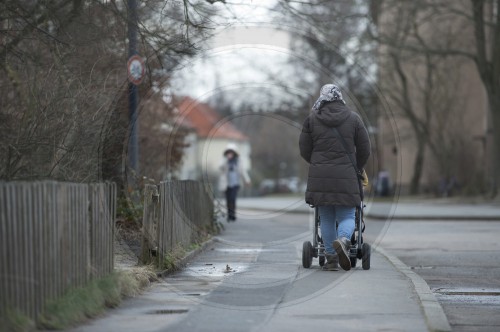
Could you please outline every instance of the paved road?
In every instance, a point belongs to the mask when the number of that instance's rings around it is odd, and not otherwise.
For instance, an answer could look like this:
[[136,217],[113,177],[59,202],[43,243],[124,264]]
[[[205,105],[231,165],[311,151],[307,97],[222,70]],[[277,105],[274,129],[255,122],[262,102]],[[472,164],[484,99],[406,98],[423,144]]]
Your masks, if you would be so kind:
[[[459,204],[444,200],[424,200],[418,201],[395,197],[392,202],[378,202],[367,197],[365,213],[371,217],[385,220],[389,219],[436,220],[493,220],[500,221],[500,204],[496,202],[472,204],[473,203],[461,203]],[[307,212],[311,209],[304,201],[303,196],[271,197],[256,197],[242,198],[237,202],[241,207],[254,209],[254,214],[258,215],[258,210],[265,214],[274,213],[280,214],[284,211],[297,212]]]
[[[349,331],[372,331],[376,330],[393,331],[427,331],[427,325],[412,283],[383,256],[378,253],[372,253],[372,269],[365,271],[359,267],[349,272],[331,272],[321,271],[316,260],[312,269],[301,268],[301,247],[303,241],[311,239],[311,218],[303,214],[283,214],[273,217],[269,216],[249,217],[249,212],[239,220],[226,226],[226,230],[210,248],[201,254],[184,269],[168,277],[141,296],[127,301],[119,308],[110,312],[105,317],[73,331],[288,331],[336,330]],[[374,241],[384,224],[380,222],[371,224],[367,236],[368,242]]]
[[[305,270],[300,266],[301,244],[306,239],[310,239],[309,217],[302,215],[285,214],[273,218],[247,219],[229,225],[214,249],[206,252],[185,270],[169,278],[170,283],[179,280],[192,282],[194,277],[204,284],[217,279],[218,285],[202,298],[199,305],[193,308],[175,324],[168,326],[164,331],[292,331],[300,329],[305,331],[326,328],[354,331],[371,331],[377,328],[392,329],[403,326],[406,330],[422,331],[427,329],[416,301],[407,297],[409,293],[407,280],[399,273],[393,270],[385,259],[375,254],[373,258],[374,269],[368,272],[358,269],[350,273],[332,273],[321,271],[316,263],[313,269]],[[214,278],[206,274],[212,271],[217,277],[227,264],[236,272],[222,279]],[[383,291],[383,297],[372,290],[372,282],[377,282]],[[365,302],[359,309],[355,304],[360,301]],[[394,320],[386,320],[389,311]],[[373,235],[381,228],[372,227]],[[403,292],[403,301],[399,296]]]
[[[393,210],[389,215],[394,215],[395,219],[388,224],[373,220],[369,224],[371,230],[380,231],[380,225],[386,226],[376,242],[398,257],[418,274],[425,279],[442,305],[453,329],[457,331],[500,331],[500,255],[500,206],[488,203],[474,204],[455,204],[451,202],[439,201],[406,201],[395,204],[377,202],[369,204],[368,209],[372,215],[387,215],[387,211]],[[296,198],[250,198],[242,200],[241,204],[258,209],[264,207],[276,212],[276,207],[297,212],[307,211],[307,206]],[[406,220],[397,220],[398,216]]]
[[425,279],[441,303],[454,331],[500,331],[500,222],[484,221],[393,221],[381,243],[384,248],[396,255],[416,272]]

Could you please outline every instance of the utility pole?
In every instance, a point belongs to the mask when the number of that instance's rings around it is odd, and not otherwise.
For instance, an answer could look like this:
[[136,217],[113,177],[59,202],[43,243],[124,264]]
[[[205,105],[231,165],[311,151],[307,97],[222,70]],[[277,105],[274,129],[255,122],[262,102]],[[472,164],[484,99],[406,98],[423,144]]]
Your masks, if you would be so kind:
[[[138,138],[138,117],[137,113],[138,99],[138,89],[136,83],[129,80],[128,86],[129,106],[129,132],[128,153],[129,167],[137,173],[138,173],[138,157],[139,153]],[[128,54],[128,58],[130,59],[137,54],[137,27],[138,23],[137,6],[136,0],[128,0],[128,41],[129,45]]]

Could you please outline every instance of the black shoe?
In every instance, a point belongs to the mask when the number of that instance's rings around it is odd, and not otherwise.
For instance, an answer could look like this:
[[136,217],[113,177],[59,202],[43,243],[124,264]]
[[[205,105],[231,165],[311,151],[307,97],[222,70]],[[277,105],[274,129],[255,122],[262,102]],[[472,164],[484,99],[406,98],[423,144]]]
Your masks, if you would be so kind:
[[323,267],[323,270],[328,271],[338,271],[339,269],[339,264],[338,255],[332,255],[326,254],[326,263]]
[[340,266],[343,270],[348,271],[351,269],[351,264],[349,256],[349,252],[350,248],[351,245],[349,240],[344,237],[338,239],[333,242],[333,247],[337,253],[340,265]]

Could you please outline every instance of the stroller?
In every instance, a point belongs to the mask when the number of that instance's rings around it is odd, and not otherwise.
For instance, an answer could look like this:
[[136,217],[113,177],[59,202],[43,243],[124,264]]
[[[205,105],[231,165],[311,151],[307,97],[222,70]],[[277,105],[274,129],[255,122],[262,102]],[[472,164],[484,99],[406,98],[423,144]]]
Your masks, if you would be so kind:
[[[351,245],[349,249],[349,256],[352,269],[356,266],[358,258],[362,260],[362,267],[365,271],[370,269],[371,246],[363,241],[363,233],[365,228],[363,210],[365,206],[363,202],[364,196],[363,181],[367,181],[366,174],[356,167],[356,163],[351,155],[347,152],[349,150],[344,139],[339,133],[336,127],[332,127],[334,134],[340,141],[356,173],[360,198],[360,204],[356,207],[355,218],[355,229],[351,237]],[[313,236],[313,243],[306,241],[303,243],[302,258],[302,264],[304,268],[310,268],[312,263],[312,258],[319,258],[319,266],[324,266],[326,258],[323,240],[319,234],[320,219],[317,205],[315,209]]]
[[[363,210],[365,206],[362,201],[360,206],[356,207],[355,218],[355,230],[351,238],[351,245],[349,249],[349,255],[352,268],[356,267],[358,258],[362,261],[362,267],[365,271],[370,269],[370,265],[371,247],[368,243],[364,242],[363,235],[365,227],[363,216]],[[302,256],[302,264],[304,268],[311,268],[313,258],[319,258],[319,266],[324,266],[326,260],[323,241],[319,233],[320,219],[318,211],[318,207],[314,207],[315,211],[314,216],[313,243],[306,241],[303,243]]]

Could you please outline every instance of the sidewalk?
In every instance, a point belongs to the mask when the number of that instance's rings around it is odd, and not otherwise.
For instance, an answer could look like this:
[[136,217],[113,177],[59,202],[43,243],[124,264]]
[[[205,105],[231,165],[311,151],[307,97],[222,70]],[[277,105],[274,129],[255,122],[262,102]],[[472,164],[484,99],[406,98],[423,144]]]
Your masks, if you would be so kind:
[[[311,239],[311,232],[306,227],[300,226],[304,233],[296,233],[297,225],[304,225],[304,215],[283,215],[283,211],[312,212],[310,208],[299,199],[281,198],[244,198],[239,201],[239,220],[235,223],[227,224],[226,230],[195,257],[191,254],[192,261],[182,270],[161,280],[141,295],[126,302],[100,319],[72,330],[73,332],[128,331],[211,331],[244,332],[256,330],[263,332],[333,329],[347,331],[450,331],[451,327],[441,305],[425,281],[391,253],[369,241],[372,245],[372,262],[370,271],[363,271],[360,266],[349,272],[319,272],[318,260],[314,259],[311,269],[303,269],[300,262],[303,241]],[[224,270],[228,266],[233,267],[230,271]],[[416,211],[422,207],[411,208]]]
[[[372,259],[376,259],[376,267],[383,267],[370,270],[370,279],[374,281],[365,286],[366,279],[355,281],[357,277],[364,277],[358,273],[355,278],[351,278],[341,285],[347,299],[349,294],[358,297],[357,308],[362,317],[369,317],[377,328],[402,328],[406,330],[422,330],[421,324],[425,323],[428,331],[447,331],[452,330],[442,307],[424,279],[391,253],[378,246],[372,254]],[[500,221],[500,206],[491,203],[465,204],[452,201],[440,200],[410,200],[405,198],[398,202],[372,202],[368,203],[365,211],[368,218],[383,220],[451,220]],[[278,215],[286,211],[298,213],[312,213],[312,209],[303,201],[302,197],[264,197],[260,198],[241,198],[237,205],[242,209],[242,213],[259,213],[263,216],[270,215]],[[282,328],[286,326],[291,328],[300,321],[294,320],[294,316],[317,314],[322,311],[316,306],[316,302],[324,301],[323,306],[331,302],[331,294],[320,295],[313,307],[284,309],[288,316],[289,323],[284,326],[277,322],[274,327]],[[391,321],[397,321],[396,325],[384,327],[374,312],[385,315],[384,319]],[[416,299],[420,307],[420,313],[407,301],[410,297]],[[354,318],[349,324],[339,326],[348,330],[357,322]],[[335,310],[340,310],[340,316],[348,317],[348,310],[344,312],[334,304]],[[357,307],[348,299],[344,308]],[[409,281],[410,286],[404,288],[401,279]],[[366,327],[361,324],[358,329],[363,331]],[[400,315],[406,311],[407,316],[403,319]],[[276,312],[279,317],[282,310]],[[397,325],[409,323],[412,325]],[[392,308],[398,308],[391,312]]]
[[[282,301],[286,304],[279,307],[262,331],[293,331],[299,326],[305,330],[321,330],[328,326],[333,330],[352,331],[452,331],[441,306],[424,280],[406,266],[398,259],[381,248],[377,248],[372,254],[372,268],[368,271],[362,271],[359,266],[351,272],[323,272],[328,273],[341,274],[340,278],[330,287],[300,299],[303,303],[287,305],[287,297]],[[292,292],[289,297],[294,297]]]
[[[437,201],[415,201],[402,200],[393,202],[366,202],[365,214],[367,218],[382,219],[427,220],[487,220],[500,221],[500,206],[493,204],[482,203],[480,204],[462,204],[436,200]],[[312,209],[305,203],[303,197],[274,197],[263,197],[241,198],[238,201],[238,207],[244,209],[265,212],[266,215],[273,214],[279,214],[284,212],[307,213],[311,213]]]
[[[439,303],[425,282],[395,257],[378,248],[372,253],[372,268],[367,272],[358,267],[348,272],[321,272],[315,259],[311,269],[303,269],[297,259],[289,259],[294,256],[293,251],[283,250],[293,245],[299,254],[301,250],[300,241],[273,246],[275,253],[258,249],[236,250],[221,239],[216,241],[183,270],[156,283],[143,294],[129,300],[99,319],[71,330],[72,332],[133,331],[155,332],[162,331],[191,332],[195,331],[244,332],[258,330],[264,332],[312,331],[331,330],[354,331],[451,331],[450,326]],[[222,273],[219,266],[227,263],[239,270],[228,274]],[[199,271],[213,265],[217,267],[212,276],[201,275]],[[266,262],[255,261],[259,254],[265,253]],[[284,260],[279,264],[276,260],[276,253]]]
[[[285,306],[278,309],[263,331],[286,331],[300,325],[305,317],[314,317],[319,319],[318,328],[324,327],[325,321],[321,322],[321,318],[326,319],[334,312],[336,329],[361,331],[402,329],[408,331],[451,331],[450,325],[442,307],[424,279],[414,272],[394,255],[379,246],[372,248],[372,268],[370,272],[370,282],[367,282],[363,271],[359,271],[339,283],[340,287],[318,294],[308,306]],[[404,202],[397,205],[377,202],[368,205],[366,210],[371,218],[386,219],[389,214],[398,219],[457,219],[464,218],[475,219],[500,220],[500,208],[486,204],[476,205],[470,204],[466,205]],[[302,198],[266,197],[261,198],[241,198],[237,204],[249,218],[254,213],[261,214],[264,218],[285,212],[312,213],[312,208],[303,202]],[[352,314],[354,308],[356,308],[356,314]]]

